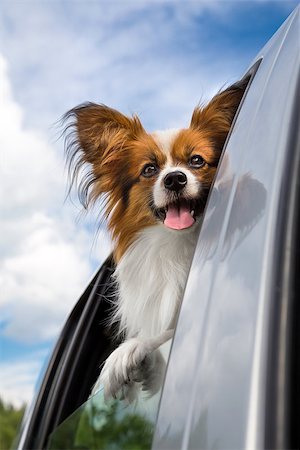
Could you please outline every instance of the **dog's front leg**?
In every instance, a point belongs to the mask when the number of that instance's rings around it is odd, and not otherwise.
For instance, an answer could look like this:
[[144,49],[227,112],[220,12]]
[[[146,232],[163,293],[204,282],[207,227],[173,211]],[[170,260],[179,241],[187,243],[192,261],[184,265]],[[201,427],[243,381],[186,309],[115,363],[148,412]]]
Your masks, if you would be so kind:
[[[123,389],[123,396],[127,396],[124,392],[126,392],[126,386],[130,389],[134,383],[136,378],[143,378],[142,383],[146,390],[148,385],[146,377],[147,373],[153,373],[153,363],[159,363],[160,368],[162,367],[161,360],[162,356],[156,353],[152,355],[159,347],[173,336],[174,330],[168,330],[156,337],[147,339],[138,336],[127,340],[120,345],[107,359],[104,365],[100,375],[93,389],[93,393],[98,391],[100,385],[104,385],[104,399],[115,398],[118,392],[125,386],[125,389]],[[151,384],[153,392],[156,389],[154,381]],[[127,400],[132,401],[132,395],[129,394]]]

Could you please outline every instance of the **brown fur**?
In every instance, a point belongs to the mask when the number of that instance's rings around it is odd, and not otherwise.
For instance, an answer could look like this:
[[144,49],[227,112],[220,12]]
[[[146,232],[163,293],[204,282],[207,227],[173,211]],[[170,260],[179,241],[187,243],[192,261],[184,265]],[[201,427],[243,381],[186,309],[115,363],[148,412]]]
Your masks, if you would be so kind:
[[[89,170],[85,174],[80,185],[81,200],[85,207],[99,198],[105,198],[105,213],[115,244],[114,256],[117,263],[139,231],[157,222],[150,207],[152,200],[152,188],[157,177],[146,178],[141,176],[142,167],[147,163],[154,163],[162,169],[166,161],[166,156],[158,146],[150,134],[146,133],[137,116],[130,118],[107,106],[88,103],[73,109],[66,114],[65,120],[73,119],[66,128],[67,151],[74,182],[82,166],[89,165]],[[174,163],[188,165],[190,157],[194,154],[202,156],[206,163],[201,169],[189,168],[199,179],[204,187],[208,190],[214,178],[219,158],[234,116],[246,86],[247,80],[242,84],[237,84],[216,95],[205,108],[198,107],[194,110],[189,128],[180,131],[173,144],[171,151],[171,156]]]

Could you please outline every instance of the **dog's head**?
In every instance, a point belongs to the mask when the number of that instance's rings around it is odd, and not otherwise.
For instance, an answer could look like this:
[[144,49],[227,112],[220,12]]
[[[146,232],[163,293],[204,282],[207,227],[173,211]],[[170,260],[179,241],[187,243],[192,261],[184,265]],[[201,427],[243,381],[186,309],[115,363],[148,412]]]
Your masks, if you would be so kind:
[[117,261],[133,241],[136,234],[146,227],[159,224],[180,233],[192,229],[203,211],[209,190],[215,175],[220,155],[234,116],[247,84],[246,80],[231,86],[218,94],[204,107],[198,107],[194,110],[189,128],[150,133],[146,132],[137,116],[130,118],[107,106],[90,103],[78,106],[67,113],[67,149],[71,169],[75,178],[82,166],[89,166],[80,185],[80,195],[85,206],[104,196],[105,200],[105,212],[116,246],[115,256]]

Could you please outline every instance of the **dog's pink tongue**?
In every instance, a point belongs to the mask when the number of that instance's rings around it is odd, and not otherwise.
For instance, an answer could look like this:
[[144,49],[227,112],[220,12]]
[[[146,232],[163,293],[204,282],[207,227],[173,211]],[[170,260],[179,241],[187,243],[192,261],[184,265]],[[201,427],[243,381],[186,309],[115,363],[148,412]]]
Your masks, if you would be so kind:
[[166,213],[166,217],[163,224],[169,228],[179,230],[187,228],[193,225],[195,221],[190,212],[189,208],[186,206],[182,206],[181,205],[179,209],[176,207],[172,206],[171,205]]

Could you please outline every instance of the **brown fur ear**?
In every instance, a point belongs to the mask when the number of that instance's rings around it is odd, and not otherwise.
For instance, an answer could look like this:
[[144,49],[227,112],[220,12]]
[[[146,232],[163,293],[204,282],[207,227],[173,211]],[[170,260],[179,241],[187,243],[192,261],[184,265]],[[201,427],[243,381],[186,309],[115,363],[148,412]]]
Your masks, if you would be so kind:
[[126,137],[133,138],[143,129],[139,119],[135,116],[130,118],[115,110],[103,104],[85,103],[74,108],[67,112],[64,117],[64,121],[73,120],[66,128],[67,133],[72,127],[73,138],[77,138],[77,143],[85,154],[86,160],[92,164],[100,158],[104,156],[103,153],[111,143],[113,138],[119,137],[119,140]]
[[208,105],[202,108],[200,107],[196,107],[193,113],[190,126],[192,129],[203,130],[211,129],[214,134],[214,139],[216,139],[218,146],[223,147],[225,141],[231,125],[239,105],[247,86],[250,77],[248,77],[232,85],[225,90],[215,95]]
[[105,176],[109,168],[104,166],[112,166],[121,156],[126,147],[127,142],[133,139],[144,130],[137,116],[130,118],[117,111],[105,105],[90,103],[85,103],[74,108],[67,112],[63,118],[63,123],[67,123],[64,130],[65,138],[65,146],[71,180],[71,187],[77,179],[79,173],[83,167],[89,166],[85,172],[79,185],[79,198],[84,207],[87,207],[90,200],[94,200],[103,193],[107,193],[110,189]]

